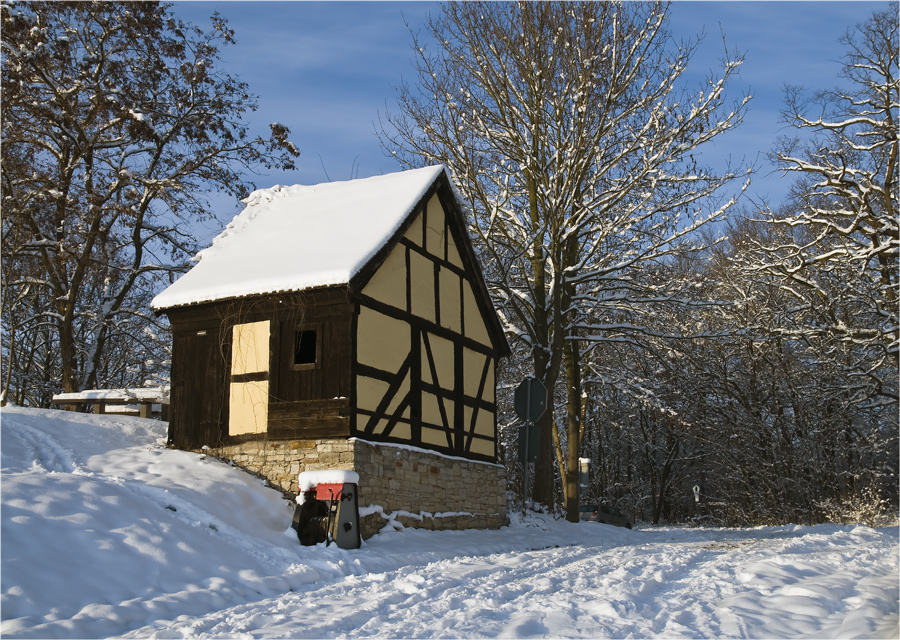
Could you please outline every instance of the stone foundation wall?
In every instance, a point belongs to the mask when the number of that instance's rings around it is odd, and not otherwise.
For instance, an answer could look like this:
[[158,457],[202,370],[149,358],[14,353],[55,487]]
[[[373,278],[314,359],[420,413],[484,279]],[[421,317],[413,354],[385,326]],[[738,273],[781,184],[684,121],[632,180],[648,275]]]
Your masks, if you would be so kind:
[[238,466],[265,479],[274,486],[281,489],[286,495],[295,496],[299,493],[298,478],[300,471],[331,469],[354,469],[354,445],[352,441],[343,440],[287,441],[272,441],[264,439],[220,447],[210,450],[210,454],[223,459],[232,461]]
[[508,524],[506,504],[506,474],[502,465],[484,463],[443,455],[412,447],[400,447],[355,440],[355,469],[360,475],[359,493],[361,516],[361,530],[364,538],[373,535],[389,524],[398,523],[406,527],[433,529],[499,528]]
[[431,452],[423,449],[368,442],[356,439],[311,441],[276,441],[262,440],[221,447],[210,451],[211,455],[232,461],[237,465],[265,479],[288,495],[296,495],[298,491],[298,476],[301,471],[332,469],[350,469],[360,474],[359,499],[362,538],[367,539],[387,526],[435,529],[499,528],[508,524],[506,505],[506,474],[502,465],[478,462]]

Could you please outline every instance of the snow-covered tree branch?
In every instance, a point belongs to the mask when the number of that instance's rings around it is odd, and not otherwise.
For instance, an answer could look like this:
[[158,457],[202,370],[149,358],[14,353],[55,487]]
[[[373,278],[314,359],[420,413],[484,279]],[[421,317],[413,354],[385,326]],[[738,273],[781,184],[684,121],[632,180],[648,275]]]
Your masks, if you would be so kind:
[[[490,286],[512,341],[528,351],[532,372],[554,390],[565,359],[568,423],[560,440],[566,447],[564,476],[569,517],[577,517],[577,467],[581,394],[578,385],[581,346],[611,337],[606,328],[614,326],[617,334],[630,333],[618,315],[626,294],[637,308],[663,296],[674,302],[683,283],[644,279],[640,272],[698,248],[698,229],[724,215],[747,178],[745,171],[712,172],[694,160],[693,151],[739,124],[750,96],[729,102],[724,89],[740,67],[741,58],[727,53],[719,75],[710,75],[700,87],[688,86],[683,77],[700,39],[675,43],[667,30],[667,5],[659,3],[584,3],[451,3],[428,25],[434,50],[415,37],[418,66],[417,85],[399,87],[400,113],[388,116],[381,135],[385,148],[410,166],[437,161],[448,165],[472,217],[472,229],[485,255]],[[553,503],[551,416],[546,417],[536,499]]]
[[[2,176],[4,265],[3,320],[23,332],[46,330],[46,325],[23,325],[12,317],[25,305],[47,305],[44,316],[55,318],[48,336],[55,371],[46,375],[68,392],[110,383],[112,342],[123,330],[157,280],[178,272],[196,247],[190,232],[191,222],[209,215],[204,194],[215,188],[241,198],[248,190],[241,173],[261,165],[290,167],[297,154],[282,125],[274,125],[271,139],[252,138],[240,119],[257,105],[246,84],[217,68],[218,47],[233,42],[233,33],[222,18],[214,15],[209,32],[178,21],[160,3],[13,3],[2,4],[3,122]],[[4,342],[5,366],[22,371],[24,356],[12,341]],[[133,325],[129,338],[138,345],[149,335]],[[25,289],[14,289],[25,275],[43,284]]]
[[[776,236],[780,243],[761,246],[764,256],[757,267],[778,275],[808,307],[818,310],[822,323],[817,326],[841,340],[869,343],[871,348],[891,355],[896,366],[900,341],[898,314],[898,255],[900,251],[900,218],[898,208],[900,177],[900,145],[898,131],[900,108],[900,72],[898,66],[898,19],[895,11],[878,12],[844,36],[845,53],[842,77],[849,84],[844,88],[810,94],[797,87],[787,87],[784,117],[803,137],[784,140],[774,155],[784,171],[799,174],[791,202],[777,212],[765,211],[765,219],[784,230]],[[824,277],[837,277],[842,286],[833,288],[819,282]]]

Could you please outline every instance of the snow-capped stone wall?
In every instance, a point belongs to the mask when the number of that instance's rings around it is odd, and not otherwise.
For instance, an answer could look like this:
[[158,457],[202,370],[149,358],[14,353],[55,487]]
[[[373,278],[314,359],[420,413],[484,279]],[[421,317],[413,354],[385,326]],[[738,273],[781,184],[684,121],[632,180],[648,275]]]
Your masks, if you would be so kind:
[[506,501],[506,473],[502,465],[481,462],[443,455],[414,447],[374,443],[355,439],[355,469],[360,475],[359,497],[362,537],[370,537],[388,525],[440,530],[447,529],[459,530],[472,528],[495,529],[508,524]]
[[287,494],[294,496],[299,492],[298,477],[300,472],[330,469],[348,469],[359,473],[359,501],[362,538],[369,538],[387,526],[424,528],[433,530],[482,528],[495,529],[508,524],[506,504],[506,474],[502,465],[475,461],[441,454],[411,446],[376,443],[352,438],[299,441],[281,441],[261,440],[220,447],[209,451],[210,455],[232,461],[237,465],[264,478]]

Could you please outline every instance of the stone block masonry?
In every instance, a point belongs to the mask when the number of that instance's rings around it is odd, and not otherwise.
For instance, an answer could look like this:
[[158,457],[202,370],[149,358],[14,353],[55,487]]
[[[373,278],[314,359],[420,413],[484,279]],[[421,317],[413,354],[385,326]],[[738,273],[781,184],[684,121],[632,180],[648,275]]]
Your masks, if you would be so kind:
[[232,461],[236,465],[262,478],[289,497],[294,497],[299,493],[298,478],[300,471],[338,468],[343,469],[353,469],[355,455],[353,443],[347,440],[285,441],[275,441],[263,439],[216,447],[209,450],[210,454],[222,459]]
[[364,538],[374,535],[387,524],[399,523],[404,526],[439,530],[444,529],[499,528],[508,524],[506,501],[506,474],[502,465],[478,462],[439,454],[418,448],[375,443],[354,439],[356,470],[360,476],[361,531]]
[[232,461],[238,466],[266,480],[289,496],[297,496],[299,472],[330,469],[350,469],[360,475],[359,498],[362,538],[370,537],[388,525],[440,530],[444,529],[499,528],[508,524],[506,497],[506,473],[502,465],[474,461],[409,446],[378,443],[353,438],[301,441],[282,441],[260,440],[224,446],[208,451],[211,455]]

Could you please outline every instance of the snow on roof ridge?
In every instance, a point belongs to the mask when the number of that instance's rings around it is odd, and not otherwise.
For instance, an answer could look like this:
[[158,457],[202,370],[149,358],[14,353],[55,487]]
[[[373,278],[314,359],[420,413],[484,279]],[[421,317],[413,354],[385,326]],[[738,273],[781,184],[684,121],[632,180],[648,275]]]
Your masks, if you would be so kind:
[[289,187],[278,184],[268,188],[256,189],[245,198],[240,201],[245,204],[245,208],[239,213],[235,215],[222,231],[214,237],[209,247],[201,250],[191,258],[191,262],[199,262],[203,256],[227,238],[233,235],[252,221],[261,210],[255,207],[272,202],[276,197],[285,195]]
[[446,169],[442,164],[353,180],[312,185],[275,186],[254,191],[244,200],[245,208],[217,235],[209,246],[194,257],[195,266],[152,300],[151,307],[156,310],[252,295],[303,290],[316,287],[346,284],[394,234],[426,192]]

